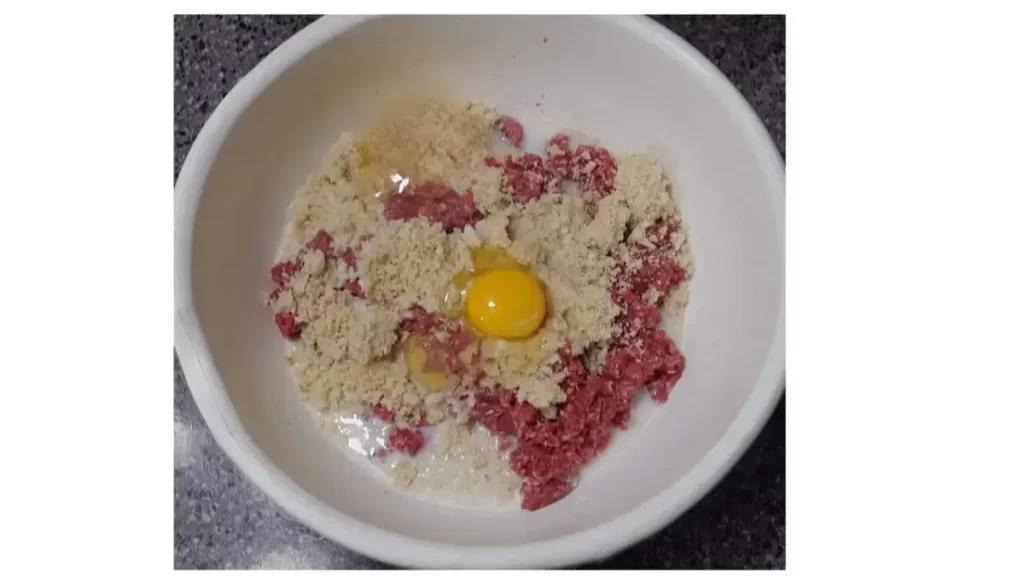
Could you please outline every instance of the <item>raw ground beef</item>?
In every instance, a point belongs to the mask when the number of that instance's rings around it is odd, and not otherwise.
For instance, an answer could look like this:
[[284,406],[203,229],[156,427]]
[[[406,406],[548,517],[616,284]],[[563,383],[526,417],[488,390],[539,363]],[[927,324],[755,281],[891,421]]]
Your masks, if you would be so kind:
[[425,436],[419,430],[397,427],[393,427],[388,431],[387,442],[387,448],[392,451],[402,452],[414,456],[423,448],[426,442]]
[[284,338],[291,340],[297,340],[301,335],[302,327],[296,316],[291,313],[276,313],[274,320]]
[[560,133],[553,137],[548,143],[545,150],[550,168],[564,179],[577,183],[584,199],[593,202],[613,192],[617,170],[617,163],[608,150],[602,147],[587,145],[581,145],[572,150],[568,134]]
[[[563,180],[576,182],[585,201],[592,203],[613,192],[617,170],[617,163],[609,151],[601,146],[581,145],[573,149],[568,135],[560,133],[550,140],[545,149],[546,159],[536,154],[526,153],[517,157],[508,156],[501,160],[491,157],[486,159],[487,166],[503,169],[503,187],[516,201],[524,204],[537,199],[546,193],[561,193]],[[498,126],[504,136],[519,148],[523,135],[521,124],[506,115],[498,120]]]
[[668,295],[687,279],[685,271],[671,254],[671,236],[679,227],[679,222],[657,223],[646,235],[653,245],[630,243],[628,258],[640,264],[634,268],[621,261],[617,267],[612,296],[622,311],[617,321],[623,330],[618,346],[609,353],[603,371],[605,377],[630,379],[629,370],[641,370],[642,384],[655,401],[664,403],[685,368],[685,359],[674,343],[660,327],[661,314],[660,307]]
[[386,422],[394,422],[395,418],[394,412],[378,404],[379,405],[374,405],[371,409],[371,413],[376,417]]
[[446,325],[447,323],[445,318],[435,313],[428,312],[420,306],[416,306],[411,309],[403,319],[401,325],[403,330],[416,334],[428,334],[434,330]]
[[[347,281],[342,285],[341,289],[346,291],[359,298],[365,298],[365,292],[356,277]],[[352,248],[347,248],[340,254],[340,259],[345,262],[349,270],[353,271],[357,270],[357,258],[355,252]]]
[[539,155],[527,153],[517,158],[510,156],[506,157],[503,163],[493,159],[489,159],[487,164],[503,168],[503,184],[510,192],[515,200],[524,204],[539,198],[545,193],[556,193],[560,191],[561,180],[558,174],[545,165],[543,158]]
[[441,224],[447,232],[474,224],[484,217],[477,207],[471,190],[463,195],[459,195],[446,185],[434,182],[428,182],[414,187],[404,192],[390,196],[385,203],[384,216],[389,220],[409,220],[420,216]]
[[572,161],[573,156],[569,136],[563,133],[559,133],[550,139],[546,147],[545,152],[549,163],[553,170],[557,172],[562,178],[571,179]]
[[[310,241],[305,244],[294,259],[286,260],[276,263],[271,267],[270,276],[276,286],[270,294],[268,300],[273,301],[280,297],[281,291],[288,288],[295,274],[302,269],[302,257],[309,252],[315,250],[321,251],[327,261],[336,260],[343,260],[351,270],[356,270],[356,253],[351,247],[335,249],[332,235],[324,230],[319,230]],[[293,313],[276,313],[274,320],[284,338],[294,341],[300,337],[303,325]],[[356,278],[345,283],[340,289],[348,291],[358,297],[365,297],[364,291]],[[364,236],[363,241],[369,238]]]
[[510,465],[513,471],[524,479],[522,507],[527,510],[535,510],[550,504],[571,492],[578,470],[607,446],[611,438],[612,419],[617,412],[612,383],[587,372],[578,358],[563,354],[570,375],[563,384],[568,396],[555,420],[538,420],[536,409],[528,404],[519,402],[507,392],[478,398],[471,417],[498,435],[504,434],[516,437],[518,441],[510,456]]
[[[270,294],[268,299],[271,303],[278,298],[283,290],[287,288],[293,277],[302,267],[301,260],[298,256],[295,260],[284,260],[273,265],[270,271],[270,276],[276,286]],[[283,337],[289,340],[296,340],[301,336],[302,326],[295,315],[289,312],[277,312],[274,317],[275,323]]]
[[646,234],[649,241],[656,247],[660,249],[668,249],[672,241],[673,236],[681,229],[681,222],[677,219],[673,218],[666,220],[659,220],[647,229]]
[[642,388],[646,388],[655,400],[663,402],[682,373],[683,361],[673,342],[657,329],[645,343],[637,347],[621,347],[610,352],[600,375],[588,372],[580,358],[569,355],[567,348],[561,353],[569,375],[562,384],[567,396],[554,420],[543,420],[534,406],[517,401],[514,394],[508,391],[478,395],[471,417],[495,434],[515,437],[518,441],[510,456],[510,465],[513,471],[524,479],[522,509],[534,510],[547,506],[571,492],[580,468],[604,451],[610,443],[614,427],[626,428],[635,395]]
[[510,116],[502,115],[497,122],[497,126],[503,137],[509,141],[516,149],[521,147],[524,134],[524,130],[522,124]]
[[613,192],[617,166],[616,161],[606,148],[592,146],[579,146],[573,154],[572,179],[579,184],[583,197],[588,200],[595,201]]
[[284,260],[273,265],[270,271],[270,275],[273,282],[280,286],[287,284],[296,273],[301,269],[301,263],[297,260]]
[[639,269],[631,272],[624,262],[618,266],[619,280],[615,284],[623,285],[623,289],[613,296],[629,293],[644,299],[650,290],[656,291],[657,299],[652,304],[659,307],[666,296],[686,279],[686,273],[682,267],[669,252],[655,247],[650,247],[637,243],[631,243],[628,248],[631,260],[639,260],[642,264]]
[[572,491],[575,486],[572,481],[564,480],[553,480],[545,484],[524,484],[522,491],[523,498],[521,507],[528,511],[534,511],[544,507],[562,498]]
[[319,250],[323,253],[325,258],[333,258],[337,257],[333,250],[333,238],[331,234],[322,229],[319,230],[311,241],[307,243],[307,249],[312,250]]
[[[337,258],[345,262],[350,271],[356,271],[358,262],[356,250],[351,247],[348,247],[337,251],[336,250]],[[347,281],[342,285],[341,289],[346,291],[357,297],[362,298],[366,297],[365,292],[357,277]],[[372,238],[372,234],[366,234],[359,238],[359,248],[364,243]]]
[[669,395],[681,376],[685,368],[685,358],[678,349],[673,340],[662,330],[658,329],[650,334],[643,349],[645,354],[642,360],[648,374],[645,379],[645,388],[652,398],[659,403],[664,403],[668,401]]
[[[567,396],[554,420],[541,419],[535,407],[518,401],[512,391],[479,394],[471,417],[497,435],[515,437],[517,442],[510,455],[510,465],[513,471],[524,479],[522,509],[534,510],[547,506],[571,492],[580,469],[610,445],[614,427],[627,428],[634,397],[643,388],[659,403],[665,402],[685,368],[685,360],[674,343],[660,327],[661,313],[659,307],[665,296],[686,279],[684,270],[669,254],[671,227],[670,223],[660,226],[649,235],[654,246],[632,244],[627,257],[637,264],[633,268],[622,262],[617,268],[613,297],[623,310],[617,321],[623,329],[623,335],[610,349],[599,374],[589,372],[579,356],[572,356],[567,345],[560,353],[568,375],[561,385]],[[651,289],[657,291],[658,299],[645,297]]]
[[[284,260],[276,263],[271,267],[270,276],[272,281],[276,286],[268,297],[271,302],[277,299],[283,290],[287,289],[294,275],[302,269],[302,256],[310,250],[323,250],[326,257],[331,257],[330,249],[332,240],[329,234],[322,230],[315,235],[314,239],[307,243],[300,251],[298,256],[291,260]],[[290,340],[296,340],[301,336],[302,325],[294,314],[286,312],[275,314],[274,321],[283,337]]]
[[641,335],[658,328],[661,320],[661,311],[657,306],[646,301],[643,297],[633,292],[613,292],[613,299],[621,311],[617,321],[622,330],[622,339],[626,341],[632,341]]
[[349,280],[343,284],[341,289],[346,291],[357,297],[361,298],[365,298],[365,292],[362,287],[358,282],[358,280]]
[[507,390],[498,392],[478,395],[470,417],[479,422],[495,434],[519,437],[528,426],[534,424],[537,420],[539,412],[534,406],[528,403],[519,403],[514,392]]

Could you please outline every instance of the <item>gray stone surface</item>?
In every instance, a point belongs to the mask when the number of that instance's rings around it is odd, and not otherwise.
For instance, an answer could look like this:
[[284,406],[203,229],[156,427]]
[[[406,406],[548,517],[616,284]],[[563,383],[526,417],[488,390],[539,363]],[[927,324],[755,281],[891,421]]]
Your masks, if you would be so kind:
[[[385,568],[383,564],[346,550],[314,533],[285,514],[246,479],[215,444],[192,399],[175,356],[174,397],[175,453],[174,504],[175,508],[174,557],[177,568]],[[727,477],[696,506],[658,534],[592,568],[785,568],[785,402],[784,398],[760,436]],[[208,116],[236,81],[287,38],[313,21],[316,17],[202,17],[174,17],[174,171],[175,179],[193,141]],[[671,17],[657,18],[697,48],[723,71],[753,106],[785,156],[785,17]]]

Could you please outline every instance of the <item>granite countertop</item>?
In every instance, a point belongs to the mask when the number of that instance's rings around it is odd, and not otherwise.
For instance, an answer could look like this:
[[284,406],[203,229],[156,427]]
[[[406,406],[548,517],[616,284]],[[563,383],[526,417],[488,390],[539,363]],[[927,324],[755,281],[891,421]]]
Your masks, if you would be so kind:
[[[388,568],[384,564],[353,553],[316,534],[288,516],[250,483],[215,444],[193,401],[175,355],[174,410],[175,441],[174,502],[175,510],[174,551],[175,568]],[[780,569],[785,567],[785,396],[759,437],[724,480],[690,511],[656,535],[591,568],[743,568]],[[174,169],[175,179],[194,139],[206,119],[232,86],[280,43],[316,19],[312,17],[257,17],[175,16],[174,21]],[[757,113],[785,156],[785,17],[670,17],[657,18],[712,60],[738,88]]]

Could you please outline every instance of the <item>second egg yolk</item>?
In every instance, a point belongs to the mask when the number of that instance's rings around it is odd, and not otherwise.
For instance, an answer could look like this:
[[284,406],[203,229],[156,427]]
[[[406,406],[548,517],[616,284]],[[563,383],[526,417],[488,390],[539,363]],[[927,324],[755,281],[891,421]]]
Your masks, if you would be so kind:
[[522,270],[505,269],[487,271],[474,280],[468,291],[466,305],[467,316],[476,328],[490,337],[512,339],[526,338],[536,332],[543,322],[546,314],[546,301],[543,288],[536,277]]
[[436,391],[444,390],[449,387],[448,375],[444,372],[432,371],[427,369],[427,360],[428,354],[420,337],[413,335],[405,342],[404,349],[405,361],[413,380],[422,384]]

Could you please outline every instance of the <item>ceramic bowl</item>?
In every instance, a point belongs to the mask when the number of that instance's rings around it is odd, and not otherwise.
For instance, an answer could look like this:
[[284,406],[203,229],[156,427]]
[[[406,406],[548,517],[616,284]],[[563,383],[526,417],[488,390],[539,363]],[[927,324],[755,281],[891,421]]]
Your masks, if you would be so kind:
[[[213,113],[196,140],[181,171],[175,190],[175,344],[192,394],[216,441],[255,484],[296,519],[351,550],[394,564],[421,567],[554,567],[601,559],[657,531],[691,507],[729,470],[762,428],[784,388],[784,169],[777,150],[750,107],[716,68],[680,38],[647,18],[573,17],[329,17],[317,21],[281,45],[236,85]],[[566,498],[540,511],[470,509],[438,504],[401,493],[366,472],[332,444],[310,416],[284,361],[284,344],[265,304],[269,278],[291,198],[342,131],[362,128],[397,100],[433,96],[484,101],[521,120],[529,137],[545,138],[561,128],[592,134],[615,153],[650,152],[665,166],[690,227],[696,270],[686,319],[666,327],[687,357],[687,370],[665,406],[639,401],[629,431],[617,433],[609,450],[584,470],[578,488]]]

